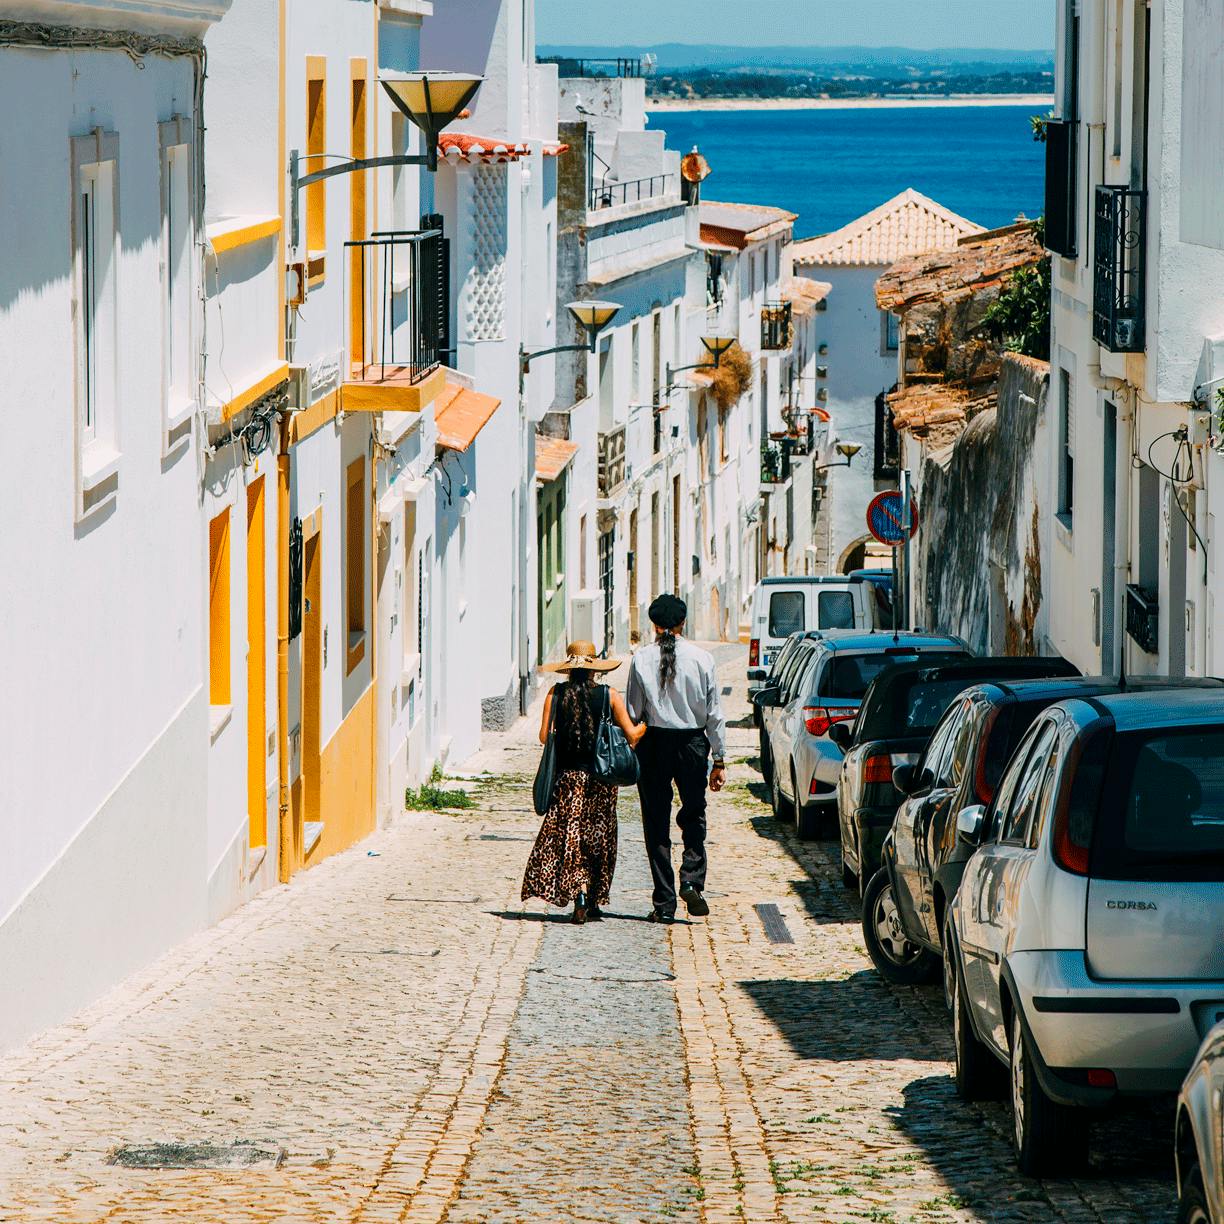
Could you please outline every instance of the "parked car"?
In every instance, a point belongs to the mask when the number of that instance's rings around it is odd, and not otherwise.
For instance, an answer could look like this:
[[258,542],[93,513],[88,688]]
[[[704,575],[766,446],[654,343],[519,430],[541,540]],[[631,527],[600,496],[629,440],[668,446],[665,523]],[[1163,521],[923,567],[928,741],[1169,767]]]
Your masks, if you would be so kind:
[[1209,1032],[1183,1082],[1178,1098],[1175,1131],[1176,1174],[1179,1199],[1179,1224],[1224,1224],[1224,1061],[1224,1023],[1217,1023]]
[[989,679],[1019,679],[1078,675],[1075,668],[1059,658],[970,658],[962,644],[958,655],[897,667],[881,675],[866,692],[857,719],[831,732],[845,754],[836,783],[843,883],[862,892],[880,867],[883,842],[903,797],[894,782],[896,768],[913,763],[925,746],[947,706],[965,689]]
[[821,629],[848,629],[869,630],[877,624],[875,588],[861,579],[842,575],[825,576],[781,576],[764,578],[757,584],[752,601],[748,668],[749,698],[764,685],[774,658],[788,637],[795,633]]
[[917,660],[926,653],[940,657],[965,648],[958,639],[931,634],[839,631],[815,632],[790,661],[786,680],[776,688],[764,689],[758,696],[771,766],[770,779],[773,810],[780,819],[794,818],[800,837],[818,837],[823,825],[832,822],[842,751],[828,733],[834,725],[854,718],[867,687],[885,668]]
[[873,961],[885,980],[904,984],[935,979],[942,963],[944,927],[948,899],[955,895],[964,867],[974,849],[956,836],[956,817],[960,810],[974,804],[988,804],[1017,743],[1041,711],[1064,698],[1102,695],[1119,691],[1117,681],[1097,678],[1060,678],[1014,682],[999,681],[971,686],[952,700],[915,765],[897,765],[892,780],[903,798],[882,847],[881,868],[866,886],[863,913],[864,938]]
[[891,568],[876,568],[874,569],[859,569],[850,572],[849,576],[873,584],[876,598],[876,623],[878,627],[889,628],[893,625],[894,575]]
[[1065,700],[1042,712],[1021,741],[989,806],[965,807],[957,817],[958,836],[981,847],[971,856],[951,906],[948,933],[957,1088],[967,1098],[989,1091],[993,1061],[1009,1065],[1014,1143],[1021,1171],[1034,1177],[1078,1166],[1086,1155],[1086,1129],[1076,1107],[1106,1104],[1120,1095],[1175,1093],[1208,1030],[1224,1012],[1224,696],[1214,691],[1165,691]]
[[797,682],[800,669],[810,658],[813,640],[819,635],[815,630],[793,633],[777,652],[765,686],[750,695],[759,736],[759,756],[763,778],[767,785],[772,783],[772,756],[770,746],[771,727],[777,716],[777,710],[782,708],[792,691],[792,685]]

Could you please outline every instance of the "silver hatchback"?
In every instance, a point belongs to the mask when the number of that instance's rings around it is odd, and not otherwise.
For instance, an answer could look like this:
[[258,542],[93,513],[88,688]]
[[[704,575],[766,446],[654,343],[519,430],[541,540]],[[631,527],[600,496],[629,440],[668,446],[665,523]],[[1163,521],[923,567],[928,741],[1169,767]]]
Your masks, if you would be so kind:
[[989,1091],[997,1059],[1009,1066],[1016,1152],[1022,1171],[1036,1176],[1074,1166],[1085,1157],[1085,1129],[1074,1107],[1105,1104],[1120,1094],[1175,1094],[1206,1033],[1224,1014],[1224,699],[1216,692],[1165,692],[1066,700],[1042,713],[1019,744],[988,809],[969,807],[958,814],[958,836],[981,845],[969,860],[953,905],[947,988],[953,1011],[958,1090],[969,1098]]

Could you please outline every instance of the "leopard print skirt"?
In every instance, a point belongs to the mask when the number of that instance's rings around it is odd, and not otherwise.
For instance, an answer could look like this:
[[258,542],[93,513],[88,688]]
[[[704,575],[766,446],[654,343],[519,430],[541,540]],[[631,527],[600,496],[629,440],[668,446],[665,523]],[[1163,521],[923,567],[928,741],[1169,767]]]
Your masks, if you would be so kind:
[[607,905],[617,857],[617,787],[596,780],[583,771],[564,771],[559,774],[552,804],[545,816],[528,860],[521,892],[522,901],[534,896],[561,908],[571,904],[579,891],[586,891],[590,904]]

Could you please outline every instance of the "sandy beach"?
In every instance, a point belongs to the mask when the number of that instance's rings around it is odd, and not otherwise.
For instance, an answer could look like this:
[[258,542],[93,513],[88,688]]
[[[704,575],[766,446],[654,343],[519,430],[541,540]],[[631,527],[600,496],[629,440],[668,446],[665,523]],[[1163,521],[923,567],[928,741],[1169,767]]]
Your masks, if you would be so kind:
[[1053,107],[1053,95],[1029,94],[979,94],[973,95],[931,97],[830,98],[678,99],[652,99],[647,102],[648,111],[725,111],[770,110],[923,108],[964,107],[1030,106],[1039,109]]

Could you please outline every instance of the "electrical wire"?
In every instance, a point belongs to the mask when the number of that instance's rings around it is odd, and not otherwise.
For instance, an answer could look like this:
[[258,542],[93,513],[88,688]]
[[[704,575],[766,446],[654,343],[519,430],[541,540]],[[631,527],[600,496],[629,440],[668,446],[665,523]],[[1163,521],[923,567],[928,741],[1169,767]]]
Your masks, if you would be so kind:
[[[1193,484],[1193,450],[1189,442],[1187,429],[1183,426],[1153,438],[1147,449],[1148,466],[1159,475],[1170,481],[1175,486],[1172,501],[1203,552],[1203,584],[1207,583],[1208,573],[1207,545],[1184,508],[1176,486]],[[1166,472],[1159,468],[1152,459],[1152,451],[1157,442],[1170,437],[1175,438],[1178,444],[1174,455],[1172,471]],[[1189,475],[1183,478],[1180,474],[1184,450]]]

